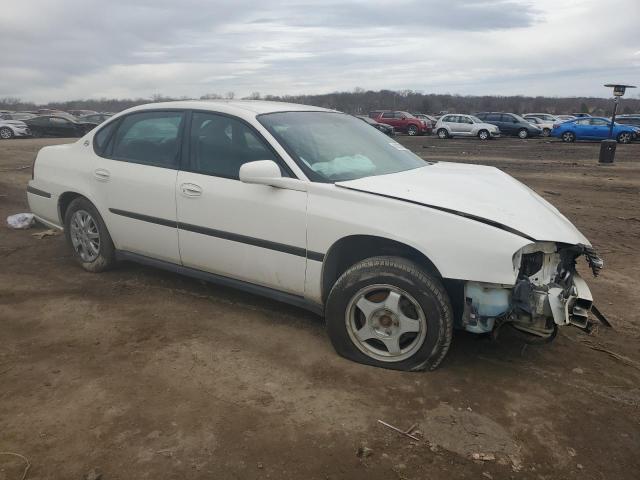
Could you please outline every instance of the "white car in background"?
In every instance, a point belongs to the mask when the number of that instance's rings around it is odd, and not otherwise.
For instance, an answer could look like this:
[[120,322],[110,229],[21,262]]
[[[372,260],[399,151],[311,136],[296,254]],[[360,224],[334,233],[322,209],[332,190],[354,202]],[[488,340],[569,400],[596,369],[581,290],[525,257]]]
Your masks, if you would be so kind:
[[527,120],[530,118],[538,118],[544,121],[551,122],[551,123],[559,121],[558,120],[558,119],[555,115],[544,113],[528,113],[522,116]]
[[443,139],[458,136],[478,137],[482,140],[499,137],[501,132],[497,126],[487,123],[472,115],[460,114],[448,114],[440,117],[434,129],[439,138]]
[[[309,106],[261,101],[181,101],[138,106],[116,115],[74,143],[45,147],[38,153],[26,192],[31,210],[42,223],[63,230],[76,260],[87,271],[100,272],[114,266],[118,259],[130,260],[274,298],[325,315],[330,339],[338,353],[350,359],[372,365],[401,370],[435,369],[447,353],[454,328],[485,334],[508,324],[536,342],[554,339],[558,326],[572,324],[585,327],[593,299],[585,282],[576,271],[575,262],[584,255],[595,275],[603,265],[586,238],[555,208],[523,184],[494,167],[425,161],[382,133],[348,114]],[[211,321],[223,321],[212,312]]]
[[16,137],[21,137],[30,136],[31,133],[27,125],[23,121],[11,120],[6,120],[0,119],[0,139],[5,140],[10,139]]
[[[552,129],[553,131],[554,122],[550,121],[545,120],[537,117],[529,116],[525,118],[528,122],[542,130],[542,136],[550,136]],[[554,123],[559,123],[557,121]]]

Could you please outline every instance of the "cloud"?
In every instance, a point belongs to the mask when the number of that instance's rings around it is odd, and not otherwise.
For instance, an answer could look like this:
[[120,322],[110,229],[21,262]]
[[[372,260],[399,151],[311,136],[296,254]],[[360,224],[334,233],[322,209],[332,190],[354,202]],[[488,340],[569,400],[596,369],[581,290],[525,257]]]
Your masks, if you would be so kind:
[[560,4],[553,0],[462,0],[448,3],[440,0],[324,1],[289,0],[273,2],[250,0],[109,0],[36,0],[8,3],[0,17],[0,43],[3,51],[0,96],[15,96],[28,100],[43,101],[106,96],[148,97],[155,93],[196,97],[206,93],[234,91],[240,96],[257,90],[264,94],[312,93],[363,88],[413,89],[439,93],[560,95],[579,94],[608,95],[600,86],[607,81],[637,82],[640,66],[637,55],[640,36],[635,20],[640,16],[640,3],[635,0],[613,0],[605,6],[594,0],[565,0]]

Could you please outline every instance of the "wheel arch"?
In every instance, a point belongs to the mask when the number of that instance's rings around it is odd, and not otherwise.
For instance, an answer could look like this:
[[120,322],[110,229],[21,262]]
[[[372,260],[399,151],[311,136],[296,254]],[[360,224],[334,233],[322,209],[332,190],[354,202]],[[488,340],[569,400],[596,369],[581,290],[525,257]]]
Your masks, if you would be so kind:
[[77,191],[68,190],[59,195],[58,200],[58,213],[60,220],[60,224],[64,226],[64,220],[66,212],[70,204],[77,198],[83,198],[90,202],[96,209],[100,215],[104,218],[103,211],[102,213],[96,204],[89,196],[84,194]]
[[331,289],[340,276],[351,266],[367,258],[378,256],[396,256],[410,260],[421,266],[428,272],[443,280],[442,275],[436,266],[425,254],[414,247],[396,240],[373,235],[358,234],[344,237],[336,241],[328,250],[323,261],[321,284],[322,301],[325,302]]

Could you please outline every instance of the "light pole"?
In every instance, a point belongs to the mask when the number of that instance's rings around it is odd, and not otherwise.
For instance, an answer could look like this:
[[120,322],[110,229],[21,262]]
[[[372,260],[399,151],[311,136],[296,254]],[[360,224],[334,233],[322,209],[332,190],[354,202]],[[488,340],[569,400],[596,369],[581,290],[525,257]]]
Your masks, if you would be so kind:
[[627,88],[636,88],[636,86],[619,84],[604,84],[605,87],[613,88],[614,104],[613,112],[611,120],[608,139],[602,141],[600,150],[599,163],[612,163],[614,162],[616,147],[616,140],[613,139],[613,132],[619,100],[624,94]]

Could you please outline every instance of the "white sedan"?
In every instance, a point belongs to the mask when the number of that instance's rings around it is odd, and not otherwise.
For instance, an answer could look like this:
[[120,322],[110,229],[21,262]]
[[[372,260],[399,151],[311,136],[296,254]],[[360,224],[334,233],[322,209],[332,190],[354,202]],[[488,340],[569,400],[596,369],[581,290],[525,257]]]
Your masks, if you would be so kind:
[[23,121],[11,120],[6,120],[0,119],[0,139],[4,140],[9,139],[16,137],[21,137],[30,136],[31,133],[28,127]]
[[338,353],[350,359],[372,365],[403,370],[435,369],[447,354],[455,328],[484,334],[508,325],[536,342],[553,339],[558,326],[572,324],[586,328],[593,297],[575,268],[575,261],[583,255],[595,273],[603,266],[586,238],[556,209],[524,185],[496,168],[441,162],[426,162],[383,134],[350,115],[309,106],[255,101],[186,101],[144,105],[121,112],[74,143],[42,148],[34,164],[34,173],[27,190],[30,207],[41,222],[63,230],[79,264],[88,271],[99,272],[114,266],[118,259],[131,260],[278,299],[325,315],[329,337]]

